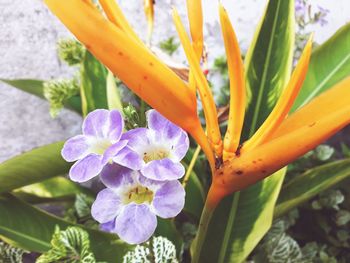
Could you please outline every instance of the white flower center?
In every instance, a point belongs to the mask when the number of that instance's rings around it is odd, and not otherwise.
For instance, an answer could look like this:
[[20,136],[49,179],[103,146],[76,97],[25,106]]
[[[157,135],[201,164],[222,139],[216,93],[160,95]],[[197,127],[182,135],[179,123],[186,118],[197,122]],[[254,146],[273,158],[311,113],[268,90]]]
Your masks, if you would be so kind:
[[141,185],[140,185],[130,188],[124,195],[123,202],[124,204],[128,204],[133,202],[137,204],[148,203],[150,204],[153,200],[154,194],[150,189]]
[[97,139],[92,143],[90,148],[91,152],[99,155],[103,155],[104,153],[112,144],[108,139]]
[[160,149],[161,148],[157,149],[153,149],[149,151],[145,152],[144,151],[143,159],[145,162],[146,163],[147,163],[154,160],[160,160],[169,157],[170,155],[169,151],[165,149]]

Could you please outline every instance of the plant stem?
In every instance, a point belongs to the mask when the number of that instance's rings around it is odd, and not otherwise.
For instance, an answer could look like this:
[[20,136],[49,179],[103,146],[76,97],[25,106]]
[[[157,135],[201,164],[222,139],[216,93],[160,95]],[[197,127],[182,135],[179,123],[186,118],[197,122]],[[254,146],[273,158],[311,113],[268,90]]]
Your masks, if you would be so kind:
[[198,145],[194,153],[192,158],[185,175],[184,179],[182,183],[182,185],[185,189],[187,183],[189,179],[195,164],[200,152],[201,149],[202,148]]
[[141,127],[145,127],[146,125],[146,120],[145,113],[146,105],[145,101],[140,98],[140,114],[139,112],[140,119],[140,123]]
[[197,235],[195,239],[191,249],[192,253],[192,263],[199,263],[201,252],[202,247],[207,233],[208,228],[213,212],[215,209],[208,204],[208,198],[204,206],[199,224]]

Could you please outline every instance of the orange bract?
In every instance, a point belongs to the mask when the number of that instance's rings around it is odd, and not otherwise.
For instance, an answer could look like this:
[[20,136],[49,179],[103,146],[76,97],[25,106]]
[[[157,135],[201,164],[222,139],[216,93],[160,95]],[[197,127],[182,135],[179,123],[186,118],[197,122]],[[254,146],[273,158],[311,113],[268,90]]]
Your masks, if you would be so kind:
[[189,20],[191,37],[192,39],[192,43],[193,47],[198,59],[200,60],[203,50],[203,41],[204,43],[203,34],[203,22],[202,7],[201,0],[188,0],[186,1],[187,5],[188,18]]
[[151,41],[152,32],[153,34],[154,16],[154,0],[144,0],[144,9],[147,20],[148,26],[148,28],[147,39],[149,45]]
[[220,3],[219,8],[220,19],[222,31],[227,57],[228,70],[230,83],[230,106],[228,126],[224,141],[224,153],[223,157],[224,161],[233,158],[239,146],[243,124],[246,106],[246,93],[245,84],[243,63],[241,58],[241,54],[238,42],[235,33],[225,10]]
[[217,112],[215,103],[208,83],[202,71],[200,66],[197,62],[197,57],[184,28],[177,11],[174,8],[173,13],[174,22],[180,38],[191,68],[195,80],[200,94],[206,121],[207,127],[207,135],[212,147],[215,152],[217,157],[221,158],[222,154],[222,143],[220,131],[217,118]]
[[241,190],[270,175],[311,150],[350,123],[350,77],[338,83],[334,88],[327,91],[293,114],[282,123],[280,127],[267,142],[242,154],[240,157],[228,162],[220,169],[215,173],[213,187],[219,187],[225,195]]
[[265,142],[268,137],[276,130],[283,121],[289,112],[300,90],[305,79],[308,67],[312,49],[312,38],[311,36],[295,69],[287,86],[283,91],[272,112],[271,113],[262,125],[249,141],[246,142],[242,150],[242,151],[248,151],[257,146]]

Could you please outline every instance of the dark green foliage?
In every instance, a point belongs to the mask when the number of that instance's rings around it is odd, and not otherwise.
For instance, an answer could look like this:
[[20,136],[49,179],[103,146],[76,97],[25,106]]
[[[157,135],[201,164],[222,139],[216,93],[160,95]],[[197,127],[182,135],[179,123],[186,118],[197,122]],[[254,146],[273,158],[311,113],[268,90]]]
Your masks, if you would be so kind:
[[165,52],[170,55],[171,55],[177,50],[181,43],[175,42],[175,38],[173,36],[159,43],[159,47]]
[[71,98],[79,94],[79,89],[80,89],[78,80],[79,79],[76,78],[72,79],[53,80],[44,82],[43,94],[45,98],[49,101],[50,105],[50,113],[53,118],[57,116],[60,111],[64,106],[65,103]]
[[82,229],[78,227],[68,227],[65,231],[61,231],[57,225],[51,241],[51,249],[42,255],[37,259],[36,263],[52,263],[56,262],[69,263],[95,263],[96,261],[95,257],[90,248],[90,242],[88,233]]
[[92,197],[81,193],[82,194],[77,194],[76,197],[73,207],[67,210],[66,214],[65,215],[65,219],[73,223],[78,223],[94,229],[98,229],[98,225],[96,221],[92,218],[91,213],[91,207],[94,200]]
[[129,105],[123,108],[123,112],[124,116],[125,126],[126,130],[129,130],[140,127],[140,118],[138,113],[134,106],[130,103],[129,104]]
[[83,61],[85,54],[86,50],[84,46],[74,39],[61,39],[58,43],[58,54],[61,60],[65,62],[70,66],[78,65],[79,64]]

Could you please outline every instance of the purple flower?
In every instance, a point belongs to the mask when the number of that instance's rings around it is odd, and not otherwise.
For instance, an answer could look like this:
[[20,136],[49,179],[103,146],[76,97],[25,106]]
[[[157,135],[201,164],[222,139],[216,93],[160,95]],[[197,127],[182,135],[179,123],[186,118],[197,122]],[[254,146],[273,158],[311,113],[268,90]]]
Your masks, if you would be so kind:
[[125,153],[127,146],[127,140],[120,140],[124,126],[124,121],[119,111],[115,110],[110,111],[106,110],[95,110],[87,115],[86,119],[84,120],[82,130],[83,134],[73,137],[66,142],[61,152],[62,155],[65,160],[70,162],[77,161],[71,168],[69,173],[71,180],[78,182],[85,182],[96,176],[101,172],[103,167],[114,157],[114,161],[122,165],[127,165],[133,169],[133,165],[129,163],[128,155],[130,155],[129,150]]
[[295,5],[295,9],[297,16],[299,16],[304,15],[307,10],[307,8],[306,4],[304,0],[296,0]]
[[329,23],[328,22],[326,19],[326,17],[330,11],[327,9],[320,6],[316,6],[318,7],[318,17],[317,22],[322,26],[324,26]]
[[101,225],[101,229],[118,234],[121,239],[131,244],[138,244],[144,242],[149,239],[156,229],[157,221],[157,216],[164,218],[169,218],[174,217],[181,211],[184,206],[185,198],[185,192],[179,181],[157,181],[146,178],[136,171],[114,164],[110,164],[105,167],[101,174],[101,180],[108,187],[97,194],[97,197],[92,206],[92,215]]
[[[161,181],[166,180],[175,180],[181,178],[186,171],[180,162],[184,157],[189,147],[189,140],[187,134],[179,127],[175,125],[165,118],[155,110],[149,110],[146,114],[147,116],[148,128],[139,128],[126,132],[121,138],[128,141],[128,147],[125,151],[132,160],[130,160],[135,166],[139,166],[142,175],[150,179]],[[117,162],[117,158],[112,158]]]

